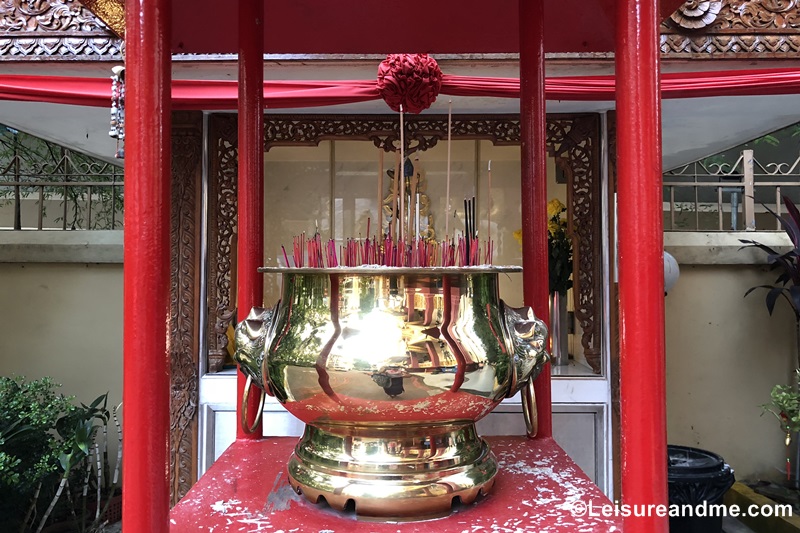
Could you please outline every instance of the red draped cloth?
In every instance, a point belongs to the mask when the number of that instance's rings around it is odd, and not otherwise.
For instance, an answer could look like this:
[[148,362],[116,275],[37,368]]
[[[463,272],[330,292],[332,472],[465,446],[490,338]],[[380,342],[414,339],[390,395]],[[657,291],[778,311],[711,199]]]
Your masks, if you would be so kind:
[[[800,93],[800,69],[765,69],[761,70],[670,73],[662,75],[662,98],[670,98],[795,94]],[[91,78],[17,75],[0,75],[0,100],[27,101],[103,107],[110,107],[111,78]],[[332,80],[328,81],[268,81],[264,83],[265,107],[275,109],[317,107],[369,101],[380,99],[375,80]],[[173,80],[172,85],[173,109],[235,110],[238,96],[237,82],[209,80]],[[615,81],[613,76],[572,76],[546,79],[547,100],[592,101],[614,101]],[[519,98],[519,80],[511,78],[490,78],[448,75],[442,75],[441,94],[456,96],[514,98]]]

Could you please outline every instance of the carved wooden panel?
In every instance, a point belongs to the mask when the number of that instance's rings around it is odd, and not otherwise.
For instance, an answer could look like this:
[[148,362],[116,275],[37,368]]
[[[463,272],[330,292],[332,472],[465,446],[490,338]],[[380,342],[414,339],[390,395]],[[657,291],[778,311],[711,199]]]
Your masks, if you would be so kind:
[[227,350],[227,339],[225,332],[234,308],[234,296],[232,292],[232,265],[237,209],[238,135],[236,115],[212,115],[209,120],[210,166],[208,222],[209,226],[208,243],[209,248],[208,321],[208,372],[217,372],[222,368]]
[[[548,115],[548,148],[555,157],[564,161],[569,171],[573,188],[571,201],[575,256],[578,267],[575,277],[575,313],[583,331],[581,342],[589,364],[596,373],[601,370],[600,333],[602,276],[600,246],[600,217],[601,213],[599,168],[600,156],[600,124],[598,114]],[[231,245],[235,226],[236,206],[236,142],[237,120],[235,115],[213,115],[211,119],[211,182],[210,188],[211,206],[209,216],[210,267],[208,297],[210,336],[209,357],[214,360],[222,355],[212,353],[225,348],[227,341],[213,326],[224,318],[220,312],[231,307]],[[274,146],[314,146],[324,140],[365,140],[389,152],[399,140],[399,125],[396,116],[354,115],[267,115],[265,119],[265,151]],[[467,115],[452,117],[452,139],[485,139],[499,145],[518,145],[520,136],[518,115]],[[407,151],[428,149],[447,137],[447,116],[426,115],[421,117],[409,117],[407,123]]]
[[689,0],[669,19],[661,25],[661,52],[665,58],[695,58],[699,59],[722,58],[738,59],[747,58],[795,58],[800,48],[800,0],[735,0],[707,1]]
[[549,116],[547,123],[548,148],[557,161],[562,160],[562,167],[567,169],[570,207],[570,225],[573,242],[573,282],[574,314],[582,329],[581,342],[586,360],[596,374],[601,371],[601,311],[600,304],[602,291],[601,234],[600,148],[600,120],[597,114],[567,117]]
[[200,190],[202,142],[202,114],[198,112],[173,113],[172,144],[171,225],[171,281],[169,339],[171,378],[170,413],[170,460],[171,496],[173,504],[185,495],[196,479],[196,470],[198,386],[199,290],[199,236]]
[[[619,355],[620,336],[619,315],[618,284],[612,281],[616,279],[615,262],[612,257],[609,266],[610,270],[609,277],[611,281],[609,289],[610,315],[607,319],[610,325],[611,338],[609,359],[610,373],[611,398],[612,462],[614,466],[613,476],[614,490],[615,495],[621,495],[621,466],[620,447],[621,429],[620,425],[621,415],[620,392]],[[615,111],[609,111],[607,115],[608,163],[609,180],[607,193],[609,198],[614,198],[617,188],[617,117]],[[609,209],[609,242],[616,242],[615,227],[615,209]]]
[[[399,122],[396,117],[372,115],[367,116],[329,115],[284,115],[273,117],[265,117],[265,151],[274,146],[290,146],[295,145],[316,146],[323,140],[356,140],[369,141],[388,152],[399,146],[400,133]],[[519,121],[503,115],[452,116],[452,139],[490,140],[496,145],[519,145]],[[404,140],[407,154],[432,148],[441,140],[447,138],[447,117],[435,115],[416,116],[406,118]]]
[[89,60],[96,59],[120,59],[124,44],[90,11],[75,0],[1,0],[0,5],[0,58],[4,61],[14,60],[73,59]]

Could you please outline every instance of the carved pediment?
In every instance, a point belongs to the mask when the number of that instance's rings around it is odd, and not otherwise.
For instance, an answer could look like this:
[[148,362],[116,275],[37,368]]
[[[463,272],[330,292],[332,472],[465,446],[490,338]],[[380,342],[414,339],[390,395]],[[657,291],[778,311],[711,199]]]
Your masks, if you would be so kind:
[[661,26],[661,52],[665,58],[688,57],[699,59],[739,59],[755,57],[762,59],[795,57],[800,49],[800,0],[726,0],[716,1],[688,0]]
[[0,0],[0,60],[95,59],[117,60],[121,58],[123,43],[109,28],[88,9],[76,0]]

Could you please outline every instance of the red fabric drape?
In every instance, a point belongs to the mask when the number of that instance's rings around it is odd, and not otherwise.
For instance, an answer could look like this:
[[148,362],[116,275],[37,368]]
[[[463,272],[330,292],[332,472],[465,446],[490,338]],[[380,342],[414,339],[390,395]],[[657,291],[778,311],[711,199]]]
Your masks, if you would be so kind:
[[[687,98],[729,96],[800,94],[800,69],[765,69],[761,70],[670,73],[662,75],[662,98]],[[0,75],[0,100],[29,101],[104,107],[110,107],[110,79],[44,76]],[[376,100],[380,98],[375,80],[326,80],[322,81],[268,81],[264,83],[265,107],[275,109],[327,106]],[[210,80],[174,80],[172,84],[173,109],[234,110],[238,97],[237,82]],[[614,101],[615,81],[613,76],[578,76],[546,79],[547,100],[592,101]],[[443,75],[441,94],[456,96],[519,98],[519,80],[511,78],[490,78]]]

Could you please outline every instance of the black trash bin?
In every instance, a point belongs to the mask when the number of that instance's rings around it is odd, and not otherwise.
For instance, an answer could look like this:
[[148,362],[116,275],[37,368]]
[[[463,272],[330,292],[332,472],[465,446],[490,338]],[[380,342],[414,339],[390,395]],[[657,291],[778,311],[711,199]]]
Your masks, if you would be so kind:
[[684,512],[682,517],[670,516],[670,533],[722,533],[722,515],[711,516],[711,505],[721,505],[725,493],[733,484],[735,480],[733,471],[719,455],[705,450],[683,446],[668,445],[668,470],[669,504],[692,506],[692,512]]

